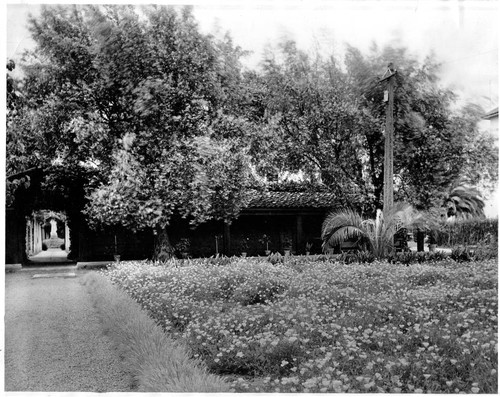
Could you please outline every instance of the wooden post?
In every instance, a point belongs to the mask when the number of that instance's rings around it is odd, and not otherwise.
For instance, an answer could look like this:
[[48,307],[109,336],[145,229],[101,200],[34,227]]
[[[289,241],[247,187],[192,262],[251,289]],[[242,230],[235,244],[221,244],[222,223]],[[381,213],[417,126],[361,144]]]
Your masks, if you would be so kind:
[[386,116],[385,139],[384,162],[384,169],[383,212],[385,215],[393,208],[393,178],[394,174],[393,167],[394,128],[393,112],[394,110],[394,94],[395,78],[396,72],[393,68],[392,63],[388,65],[388,69],[382,80],[383,81],[387,80],[387,99]]
[[417,252],[424,252],[424,246],[425,234],[424,232],[419,230],[416,234],[417,246]]
[[302,253],[303,245],[303,220],[302,215],[298,214],[296,217],[296,251],[297,255]]
[[227,257],[228,256],[230,255],[231,243],[230,229],[230,225],[224,222],[223,240],[223,244],[224,248],[223,247],[224,253]]

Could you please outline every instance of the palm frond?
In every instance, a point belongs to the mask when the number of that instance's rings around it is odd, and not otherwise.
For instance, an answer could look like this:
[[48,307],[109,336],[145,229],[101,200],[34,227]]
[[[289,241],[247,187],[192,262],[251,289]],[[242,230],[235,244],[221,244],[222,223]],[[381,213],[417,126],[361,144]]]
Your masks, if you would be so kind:
[[334,233],[330,234],[326,240],[324,240],[323,247],[333,248],[334,247],[349,239],[365,236],[365,233],[360,229],[353,226],[345,226],[337,229]]
[[444,206],[447,210],[447,216],[454,216],[461,218],[484,217],[484,210],[485,204],[480,193],[477,189],[464,185],[455,185],[449,193],[445,201]]
[[346,209],[337,212],[333,212],[328,215],[323,222],[321,238],[322,238],[324,247],[332,247],[342,242],[351,237],[356,237],[364,233],[363,230],[363,220],[359,214],[350,209]]

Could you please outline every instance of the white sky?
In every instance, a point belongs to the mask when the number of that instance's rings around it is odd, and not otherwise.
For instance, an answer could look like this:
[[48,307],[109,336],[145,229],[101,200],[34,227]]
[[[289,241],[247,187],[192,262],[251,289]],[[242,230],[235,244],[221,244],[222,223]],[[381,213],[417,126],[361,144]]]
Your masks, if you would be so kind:
[[[253,54],[243,61],[246,67],[255,67],[261,59],[264,46],[274,44],[284,37],[295,39],[300,48],[307,51],[318,47],[329,53],[342,54],[346,42],[366,51],[374,40],[378,45],[393,44],[406,46],[411,53],[421,58],[433,51],[442,65],[442,84],[451,87],[465,100],[480,104],[486,112],[498,106],[498,76],[499,2],[495,0],[403,0],[395,1],[373,0],[296,0],[280,1],[276,0],[242,1],[192,1],[176,0],[169,4],[193,4],[195,16],[203,32],[209,33],[229,31],[235,43]],[[28,12],[37,13],[40,2],[15,2],[9,1],[4,12],[6,35],[6,58],[18,59],[24,49],[33,45],[26,27]],[[118,1],[103,1],[108,4]]]
[[[196,17],[202,31],[211,33],[218,29],[223,32],[229,31],[236,44],[254,53],[244,61],[249,68],[257,65],[265,45],[275,43],[284,36],[295,39],[303,50],[309,50],[318,45],[328,52],[342,53],[345,41],[365,51],[374,40],[378,45],[395,44],[406,45],[411,53],[423,57],[433,50],[439,61],[443,62],[442,83],[452,87],[467,99],[478,103],[487,111],[498,105],[498,38],[499,2],[495,0],[403,0],[397,1],[353,0],[349,1],[333,0],[282,1],[274,0],[217,2],[213,1],[187,1],[179,0],[170,4],[194,4]],[[10,2],[7,6],[6,19],[7,41],[6,56],[16,58],[23,49],[32,45],[26,26],[28,12],[36,13],[39,6],[34,2],[27,4],[23,2]]]

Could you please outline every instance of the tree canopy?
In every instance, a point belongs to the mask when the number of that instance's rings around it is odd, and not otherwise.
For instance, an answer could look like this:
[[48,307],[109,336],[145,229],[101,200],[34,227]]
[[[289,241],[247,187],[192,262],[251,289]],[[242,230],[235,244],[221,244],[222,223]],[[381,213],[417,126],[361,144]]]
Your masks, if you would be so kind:
[[[121,225],[133,229],[164,230],[174,214],[186,218],[193,226],[214,218],[231,222],[248,202],[247,190],[262,183],[274,187],[285,175],[296,174],[303,184],[336,193],[339,205],[350,206],[372,215],[382,204],[385,109],[381,76],[391,60],[398,70],[395,94],[395,197],[423,210],[446,202],[458,180],[491,188],[496,183],[498,158],[493,138],[480,132],[477,126],[482,110],[470,104],[457,109],[455,93],[439,85],[439,66],[431,55],[421,62],[403,48],[373,47],[366,55],[349,45],[344,58],[306,53],[288,39],[266,53],[259,68],[244,71],[239,60],[246,52],[234,44],[229,35],[218,38],[200,33],[190,7],[76,5],[43,7],[40,16],[29,21],[36,48],[26,53],[21,63],[7,62],[7,175],[33,168],[54,170],[44,181],[45,189],[62,191],[63,196],[86,195],[80,200],[65,203],[76,213],[85,215],[95,224]],[[10,192],[20,185],[21,177],[8,179]],[[17,81],[11,76],[13,68],[21,65],[23,74]]]
[[457,96],[450,90],[442,87],[439,82],[439,65],[431,55],[420,62],[404,48],[373,46],[367,55],[348,45],[345,57],[339,60],[334,56],[327,58],[315,54],[311,55],[297,49],[295,43],[287,41],[280,45],[264,59],[261,72],[250,74],[248,80],[254,94],[253,112],[264,126],[262,133],[255,137],[252,147],[260,170],[273,179],[284,171],[304,173],[307,180],[316,181],[327,186],[349,205],[373,215],[382,204],[385,112],[384,94],[385,86],[380,80],[390,60],[398,69],[395,93],[395,142],[394,155],[395,199],[410,203],[420,210],[444,205],[453,185],[460,180],[467,180],[469,185],[491,187],[496,183],[498,176],[498,154],[492,136],[480,131],[478,127],[482,111],[479,107],[469,104],[457,108]]

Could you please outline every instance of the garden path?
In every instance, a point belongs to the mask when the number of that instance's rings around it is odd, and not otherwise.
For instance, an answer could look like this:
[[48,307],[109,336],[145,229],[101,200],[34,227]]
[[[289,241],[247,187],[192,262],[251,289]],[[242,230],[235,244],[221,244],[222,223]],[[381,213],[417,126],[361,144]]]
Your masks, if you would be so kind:
[[104,334],[96,312],[83,285],[78,281],[86,271],[77,271],[74,266],[64,267],[45,267],[41,268],[23,269],[14,273],[6,273],[5,281],[5,391],[68,392],[123,392],[130,391],[130,377],[120,368],[120,360],[110,340]]

